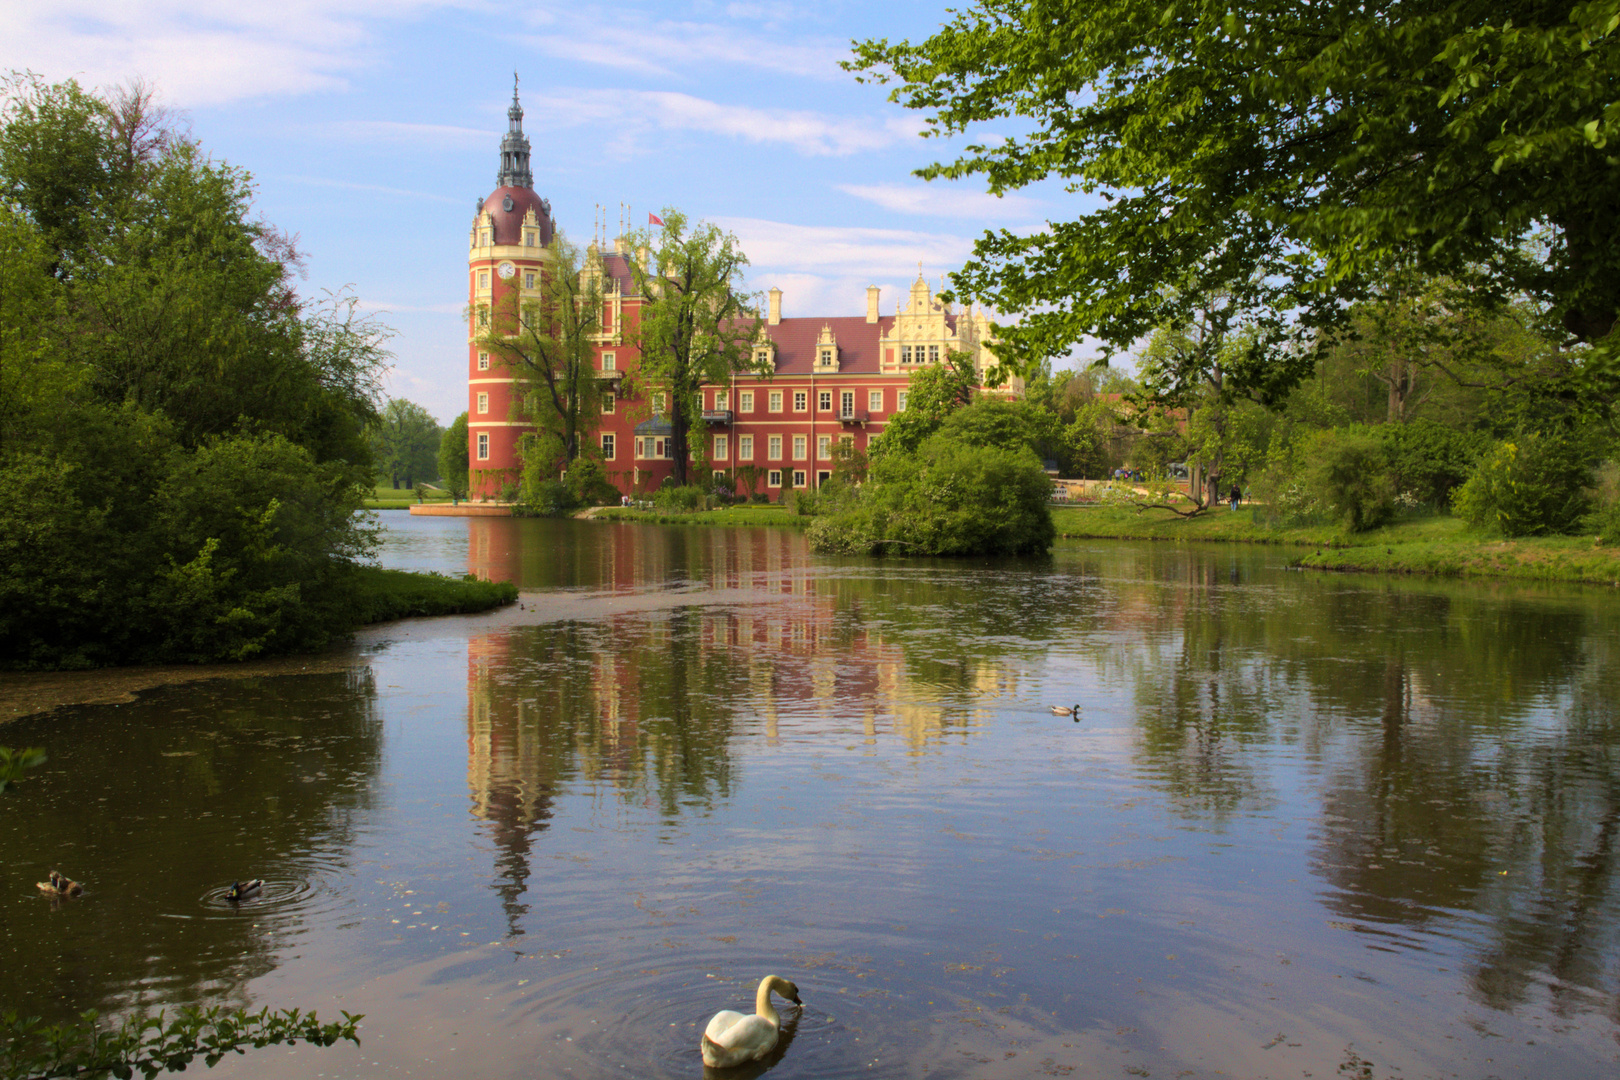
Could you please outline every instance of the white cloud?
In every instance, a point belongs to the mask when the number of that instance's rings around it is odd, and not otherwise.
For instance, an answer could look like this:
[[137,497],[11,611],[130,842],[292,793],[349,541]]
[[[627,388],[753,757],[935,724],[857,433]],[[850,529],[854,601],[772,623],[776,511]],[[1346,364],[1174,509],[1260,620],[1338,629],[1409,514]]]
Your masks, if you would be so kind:
[[897,213],[942,217],[971,219],[975,221],[1004,220],[1025,221],[1039,217],[1044,202],[1021,195],[1009,195],[998,198],[983,191],[971,191],[949,186],[888,184],[884,185],[839,185],[839,190]]
[[797,225],[752,218],[717,218],[715,223],[737,235],[742,250],[748,255],[752,268],[750,276],[768,287],[770,282],[764,280],[772,269],[794,273],[813,273],[816,277],[859,279],[863,284],[914,280],[920,270],[931,280],[961,266],[973,248],[971,238],[917,231],[846,227]]
[[396,188],[379,185],[358,183],[298,175],[288,175],[280,178],[289,182],[307,185],[390,195],[406,198],[436,201],[460,205],[467,200],[442,195]]
[[[829,78],[844,76],[837,63],[849,55],[848,43],[840,40],[805,41],[801,38],[771,38],[725,25],[625,17],[607,19],[594,9],[588,16],[558,21],[548,16],[543,19],[555,32],[535,34],[521,41],[544,54],[567,60],[668,77],[685,70],[699,75],[718,66],[761,69],[790,75]],[[731,11],[745,18],[771,18],[764,8],[757,11]]]
[[348,74],[369,62],[369,21],[401,17],[427,6],[442,6],[435,0],[284,0],[276,3],[221,4],[190,0],[115,3],[108,0],[0,0],[0,36],[7,44],[6,65],[35,70],[51,80],[76,77],[89,86],[110,86],[139,75],[158,88],[164,101],[183,107],[208,106],[245,99],[345,88]]
[[341,137],[376,142],[396,143],[405,145],[466,146],[492,144],[500,139],[501,133],[497,131],[457,126],[387,121],[339,121],[321,126],[322,130]]
[[537,98],[525,119],[526,127],[537,128],[588,125],[616,133],[610,147],[623,157],[637,153],[641,142],[650,131],[699,131],[756,143],[779,143],[808,156],[840,156],[879,150],[916,135],[920,127],[911,117],[850,118],[802,110],[774,109],[720,103],[682,93],[664,91],[578,90]]

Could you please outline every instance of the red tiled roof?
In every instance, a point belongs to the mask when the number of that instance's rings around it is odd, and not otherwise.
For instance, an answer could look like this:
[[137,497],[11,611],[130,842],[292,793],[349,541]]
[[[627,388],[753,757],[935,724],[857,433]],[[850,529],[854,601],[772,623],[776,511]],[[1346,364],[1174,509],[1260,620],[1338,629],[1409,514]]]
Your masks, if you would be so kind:
[[[873,374],[881,372],[880,337],[891,332],[896,316],[882,316],[877,323],[868,323],[865,316],[783,318],[777,326],[763,325],[777,349],[776,373],[788,375],[810,375],[815,358],[817,340],[824,326],[830,326],[837,345],[840,373]],[[955,315],[946,315],[947,325],[953,332],[957,323]]]

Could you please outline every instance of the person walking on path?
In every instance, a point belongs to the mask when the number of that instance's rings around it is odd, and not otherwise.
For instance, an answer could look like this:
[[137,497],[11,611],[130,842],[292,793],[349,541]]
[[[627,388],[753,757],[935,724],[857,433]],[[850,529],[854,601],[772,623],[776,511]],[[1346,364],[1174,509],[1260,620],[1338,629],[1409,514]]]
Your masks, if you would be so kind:
[[1230,492],[1230,509],[1235,512],[1239,509],[1242,493],[1240,485],[1234,483]]

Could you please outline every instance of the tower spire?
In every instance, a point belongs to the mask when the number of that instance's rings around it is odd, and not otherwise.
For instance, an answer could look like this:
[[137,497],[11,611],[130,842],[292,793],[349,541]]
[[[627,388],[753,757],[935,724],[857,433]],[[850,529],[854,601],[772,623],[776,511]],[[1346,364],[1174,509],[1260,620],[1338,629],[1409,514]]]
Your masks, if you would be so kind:
[[533,179],[530,167],[530,143],[522,129],[523,110],[519,101],[518,90],[518,74],[514,70],[514,88],[512,102],[508,110],[509,128],[501,143],[501,165],[497,180],[497,187],[519,187],[533,189]]

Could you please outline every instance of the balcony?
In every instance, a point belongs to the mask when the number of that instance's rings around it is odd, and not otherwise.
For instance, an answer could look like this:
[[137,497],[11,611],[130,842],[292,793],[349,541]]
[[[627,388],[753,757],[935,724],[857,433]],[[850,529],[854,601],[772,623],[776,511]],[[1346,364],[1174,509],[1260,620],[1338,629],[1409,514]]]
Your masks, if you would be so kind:
[[713,425],[728,425],[732,423],[733,411],[729,409],[704,409],[701,414],[703,422]]
[[840,422],[848,424],[863,424],[867,422],[868,418],[868,412],[863,409],[846,409],[840,411],[838,415]]

